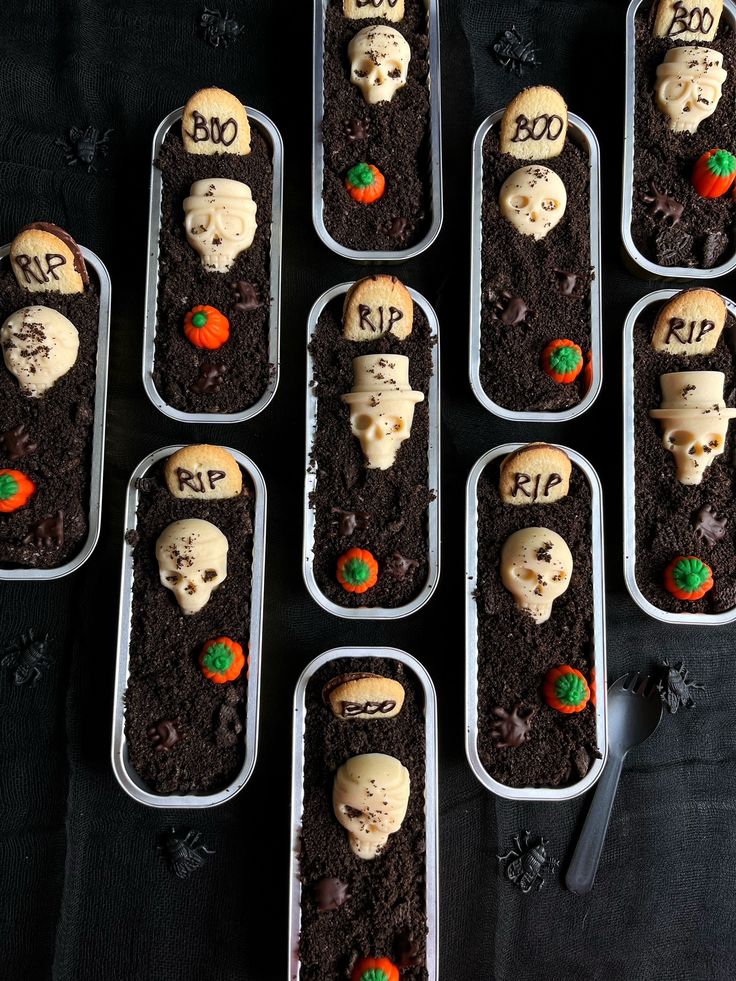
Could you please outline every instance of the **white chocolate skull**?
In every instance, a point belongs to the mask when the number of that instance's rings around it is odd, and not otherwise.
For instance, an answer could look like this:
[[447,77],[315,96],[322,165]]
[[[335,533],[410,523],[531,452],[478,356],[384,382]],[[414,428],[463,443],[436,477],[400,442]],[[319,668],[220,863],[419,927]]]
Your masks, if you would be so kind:
[[373,753],[356,756],[349,759],[339,768],[335,776],[333,788],[333,809],[338,822],[347,830],[351,849],[358,858],[369,860],[376,858],[386,846],[389,836],[399,830],[406,814],[410,792],[410,779],[409,772],[398,759],[385,754]]
[[393,465],[402,442],[410,437],[415,404],[424,400],[424,393],[411,390],[408,378],[409,360],[405,355],[377,354],[353,358],[354,384],[351,392],[340,397],[350,406],[351,431],[360,441],[367,467],[384,470]]
[[76,328],[66,317],[56,310],[45,306],[29,306],[16,311],[7,318],[0,329],[0,342],[6,367],[17,379],[24,394],[37,399],[48,390],[75,365],[78,356],[79,338]]
[[256,219],[256,203],[252,200],[251,189],[243,182],[221,178],[198,180],[191,186],[190,195],[184,201],[185,227],[188,243],[200,254],[203,265],[207,271],[224,273],[228,271],[239,254],[251,246],[257,226]]
[[501,213],[521,234],[534,236],[535,241],[545,237],[549,231],[557,225],[565,213],[567,200],[566,189],[560,177],[549,168],[538,165],[532,165],[515,170],[504,182],[499,193],[499,202]]
[[725,376],[722,372],[695,371],[667,373],[661,376],[662,402],[660,409],[649,410],[651,417],[661,420],[664,448],[674,455],[678,481],[685,485],[700,485],[705,471],[717,455],[723,455],[729,420],[736,415],[736,409],[726,408],[723,398]]
[[155,546],[161,584],[173,592],[184,614],[194,614],[206,605],[214,589],[220,586],[227,576],[228,539],[214,524],[202,519],[182,519],[169,524],[160,535]]
[[669,118],[670,129],[674,132],[696,132],[700,122],[714,113],[719,101],[727,72],[722,68],[723,56],[719,51],[695,46],[677,46],[669,49],[664,60],[657,68],[657,78],[656,95],[658,108]]
[[500,570],[503,584],[512,595],[518,608],[529,613],[536,623],[540,624],[549,619],[554,601],[566,591],[570,583],[573,567],[573,560],[568,545],[560,535],[549,529],[541,527],[528,527],[515,532],[507,539],[502,548]]
[[391,101],[397,90],[406,84],[411,52],[408,42],[396,29],[385,26],[372,26],[361,29],[349,43],[348,54],[351,64],[351,82],[360,88],[366,103],[373,104],[383,101]]

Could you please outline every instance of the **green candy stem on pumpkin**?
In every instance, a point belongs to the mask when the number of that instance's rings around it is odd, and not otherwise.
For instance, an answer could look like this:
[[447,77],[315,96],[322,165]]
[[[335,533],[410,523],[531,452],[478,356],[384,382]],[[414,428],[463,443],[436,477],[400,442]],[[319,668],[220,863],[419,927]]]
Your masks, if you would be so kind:
[[10,474],[2,474],[0,477],[0,500],[4,501],[13,497],[19,491],[19,485],[17,480]]
[[351,585],[358,586],[370,579],[371,571],[368,563],[360,559],[353,558],[348,560],[342,568],[342,575],[345,581]]
[[556,374],[563,375],[574,370],[578,365],[582,359],[579,353],[575,348],[568,346],[559,346],[549,355],[549,365]]
[[699,559],[688,558],[684,558],[675,565],[672,574],[675,582],[678,588],[685,592],[689,593],[696,592],[709,578],[710,572],[707,566]]
[[375,176],[369,165],[365,163],[359,163],[351,168],[347,174],[347,180],[354,188],[364,188],[369,187],[375,182]]
[[206,653],[202,659],[202,665],[210,671],[220,674],[226,672],[232,664],[235,657],[234,651],[227,645],[220,643],[215,643],[208,648]]
[[385,971],[381,969],[371,968],[360,975],[360,981],[388,981],[388,977]]
[[207,324],[208,318],[206,313],[202,311],[196,313],[192,315],[191,321],[192,325],[199,328],[203,327]]
[[570,673],[560,676],[555,682],[555,694],[560,703],[571,706],[576,706],[582,703],[586,699],[585,685],[584,680],[575,674]]
[[709,171],[715,176],[722,177],[726,177],[732,174],[736,169],[736,158],[733,154],[726,150],[720,149],[707,159],[706,165]]

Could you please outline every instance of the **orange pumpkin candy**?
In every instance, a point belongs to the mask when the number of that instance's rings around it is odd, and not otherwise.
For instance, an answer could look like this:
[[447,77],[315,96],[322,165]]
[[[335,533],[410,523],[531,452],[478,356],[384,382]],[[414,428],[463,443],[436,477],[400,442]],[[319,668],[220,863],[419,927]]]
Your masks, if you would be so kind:
[[337,579],[346,591],[357,593],[363,593],[376,584],[378,577],[378,563],[370,551],[358,548],[352,548],[338,558],[337,565]]
[[574,381],[583,369],[584,360],[581,348],[569,339],[556,339],[549,343],[542,353],[542,368],[551,378],[559,383],[568,384]]
[[185,316],[184,323],[184,333],[188,340],[196,347],[203,349],[216,350],[226,343],[230,335],[230,327],[228,319],[216,308],[204,305],[194,306]]
[[37,485],[19,470],[3,469],[0,472],[0,512],[9,513],[19,509],[27,504],[32,495],[37,491]]
[[400,981],[399,969],[386,957],[374,958],[363,957],[357,962],[351,974],[351,981]]
[[385,188],[385,177],[373,164],[359,163],[349,170],[346,177],[345,186],[352,198],[360,203],[367,205],[376,201],[383,195]]
[[546,675],[542,690],[545,699],[548,705],[557,711],[567,714],[580,712],[585,708],[590,698],[590,689],[584,675],[579,671],[568,665],[560,665],[550,669]]
[[239,676],[245,664],[245,659],[241,645],[230,638],[223,636],[208,641],[204,644],[199,656],[200,667],[205,677],[218,684],[234,680]]

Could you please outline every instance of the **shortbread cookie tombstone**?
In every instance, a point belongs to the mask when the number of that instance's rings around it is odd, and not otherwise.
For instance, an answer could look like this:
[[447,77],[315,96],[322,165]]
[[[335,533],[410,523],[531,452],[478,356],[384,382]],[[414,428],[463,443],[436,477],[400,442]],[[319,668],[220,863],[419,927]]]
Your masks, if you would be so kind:
[[723,8],[723,0],[663,0],[659,0],[654,23],[653,33],[655,37],[667,38],[672,41],[709,42],[713,40],[717,31]]
[[657,316],[652,337],[652,346],[656,351],[669,354],[690,356],[713,353],[727,320],[727,308],[722,296],[715,290],[702,288],[681,291],[665,305]]
[[553,503],[568,495],[572,465],[570,459],[565,452],[557,447],[544,443],[532,443],[524,446],[508,455],[501,464],[499,487],[501,499],[507,504],[518,505],[545,503]]
[[246,155],[251,152],[251,141],[250,126],[246,110],[239,100],[229,92],[219,88],[206,88],[195,92],[185,105],[182,120],[182,139],[186,153],[203,154],[228,153]]
[[10,249],[10,261],[16,280],[21,287],[31,292],[52,291],[68,294],[82,293],[90,281],[79,246],[67,232],[58,226],[48,222],[35,222],[22,228],[12,242]]
[[174,453],[167,461],[165,467],[165,478],[168,490],[176,498],[205,500],[224,499],[238,496],[242,491],[242,473],[233,455],[220,446],[204,444],[186,446]]
[[403,19],[405,11],[405,5],[404,0],[343,0],[343,12],[345,17],[349,19],[383,18],[388,21],[397,23]]
[[408,290],[396,277],[389,275],[373,275],[358,281],[346,294],[343,311],[343,335],[347,340],[360,341],[373,340],[388,332],[403,340],[411,333],[413,325],[413,302]]
[[508,105],[502,118],[500,130],[500,150],[522,160],[537,160],[550,159],[559,155],[564,147],[568,124],[567,105],[559,92],[549,86],[536,86],[522,90]]

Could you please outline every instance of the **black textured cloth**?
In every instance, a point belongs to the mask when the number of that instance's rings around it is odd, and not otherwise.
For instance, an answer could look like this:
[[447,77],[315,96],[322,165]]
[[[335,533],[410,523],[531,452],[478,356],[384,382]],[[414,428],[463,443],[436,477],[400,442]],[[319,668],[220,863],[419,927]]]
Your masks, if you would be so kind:
[[[621,327],[629,305],[653,287],[626,271],[620,253],[620,174],[623,154],[624,0],[444,1],[442,6],[445,220],[440,238],[427,253],[395,270],[437,307],[442,327],[442,581],[424,610],[397,623],[360,624],[331,618],[309,599],[301,578],[305,326],[308,309],[322,290],[360,275],[360,269],[333,256],[319,243],[311,226],[311,3],[230,2],[226,9],[245,29],[231,47],[210,47],[197,27],[204,4],[190,0],[38,0],[0,8],[0,232],[5,242],[26,222],[41,219],[59,223],[106,261],[114,287],[102,535],[94,555],[80,572],[53,584],[0,584],[0,643],[9,644],[30,627],[52,637],[53,665],[35,687],[16,687],[8,670],[0,672],[0,976],[8,981],[276,981],[287,976],[291,703],[296,679],[313,656],[340,644],[388,644],[406,649],[427,664],[439,691],[441,772],[441,977],[453,981],[610,981],[723,981],[736,976],[736,755],[734,629],[674,628],[647,618],[625,594],[622,572]],[[666,717],[654,737],[627,761],[594,891],[584,898],[570,894],[559,884],[586,810],[586,799],[548,806],[507,803],[492,796],[474,779],[464,756],[464,485],[469,468],[482,452],[503,441],[557,439],[583,452],[598,469],[605,488],[609,675],[685,656],[694,676],[708,686],[693,710]],[[147,452],[171,442],[230,442],[256,460],[268,483],[269,507],[260,754],[253,779],[230,805],[198,813],[143,808],[120,791],[110,767],[110,737],[125,486],[131,470]],[[513,25],[536,42],[540,64],[523,81],[553,84],[594,128],[602,146],[604,266],[604,386],[595,407],[574,423],[537,427],[507,423],[489,416],[473,398],[468,382],[470,168],[472,133],[488,112],[505,104],[521,84],[494,61],[490,46],[499,32]],[[140,370],[152,134],[161,118],[205,84],[223,85],[275,120],[284,137],[286,152],[280,388],[271,408],[244,426],[183,426],[157,413],[143,393]],[[498,876],[496,853],[508,851],[514,831],[542,832],[564,865],[539,894],[523,895]],[[159,834],[170,826],[198,829],[215,854],[189,881],[173,878],[156,849]],[[56,139],[87,125],[111,130],[110,151],[95,174],[67,165]],[[733,276],[718,285],[734,296]]]

